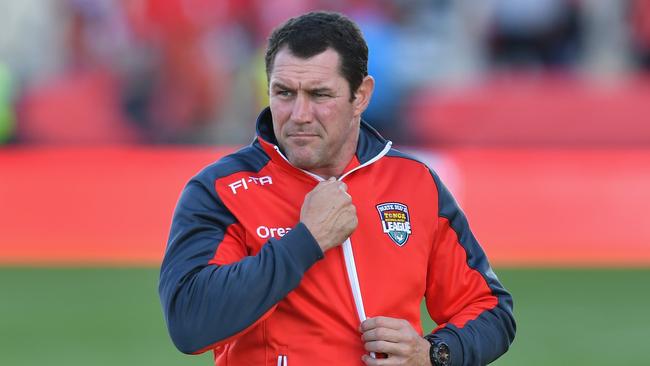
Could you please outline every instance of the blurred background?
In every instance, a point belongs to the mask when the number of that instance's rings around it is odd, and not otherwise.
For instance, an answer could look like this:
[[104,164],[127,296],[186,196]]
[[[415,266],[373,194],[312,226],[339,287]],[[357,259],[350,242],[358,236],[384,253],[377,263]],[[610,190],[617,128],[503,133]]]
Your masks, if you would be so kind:
[[[519,330],[511,351],[494,364],[649,365],[650,358],[645,350],[650,334],[650,38],[650,0],[15,0],[4,0],[0,18],[0,364],[5,365],[177,365],[210,365],[210,355],[184,356],[168,340],[157,296],[157,277],[174,205],[184,183],[204,166],[252,141],[256,114],[268,104],[263,58],[267,35],[280,22],[315,8],[343,12],[359,23],[370,48],[369,72],[376,78],[376,91],[364,118],[402,150],[416,154],[437,170],[456,196],[503,283],[513,292]],[[424,329],[434,326],[423,312]]]

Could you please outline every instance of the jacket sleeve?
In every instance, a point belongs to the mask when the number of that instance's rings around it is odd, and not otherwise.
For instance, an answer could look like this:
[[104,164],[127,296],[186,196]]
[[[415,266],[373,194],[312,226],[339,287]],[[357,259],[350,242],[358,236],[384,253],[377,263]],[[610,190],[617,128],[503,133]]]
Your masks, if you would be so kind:
[[513,307],[512,297],[501,284],[489,264],[486,256],[470,229],[466,217],[457,204],[451,194],[436,175],[432,172],[438,191],[438,208],[437,229],[429,263],[429,271],[427,278],[426,302],[429,313],[438,326],[433,332],[433,337],[448,344],[450,350],[452,365],[486,365],[505,353],[514,339],[516,326],[512,311]]
[[160,272],[159,293],[166,323],[172,340],[178,349],[185,353],[201,353],[215,346],[220,342],[246,330],[268,312],[293,289],[297,286],[306,270],[324,255],[306,227],[300,223],[279,240],[273,239],[267,242],[256,256],[244,256],[236,262],[223,265],[211,264],[219,245],[225,240],[241,240],[231,236],[228,227],[238,221],[220,200],[209,181],[193,178],[183,190],[173,216],[169,240]]

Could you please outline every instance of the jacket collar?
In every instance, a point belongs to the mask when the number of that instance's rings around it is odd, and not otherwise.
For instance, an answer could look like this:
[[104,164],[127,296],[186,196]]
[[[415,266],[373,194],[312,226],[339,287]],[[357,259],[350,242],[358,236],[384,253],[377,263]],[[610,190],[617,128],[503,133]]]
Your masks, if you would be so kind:
[[[363,120],[361,120],[359,138],[355,155],[350,163],[345,170],[346,172],[356,167],[367,163],[376,158],[385,151],[390,142],[382,137],[376,130]],[[280,154],[276,136],[274,134],[272,117],[270,108],[266,107],[259,115],[256,123],[257,141],[274,162],[297,169],[294,167]]]

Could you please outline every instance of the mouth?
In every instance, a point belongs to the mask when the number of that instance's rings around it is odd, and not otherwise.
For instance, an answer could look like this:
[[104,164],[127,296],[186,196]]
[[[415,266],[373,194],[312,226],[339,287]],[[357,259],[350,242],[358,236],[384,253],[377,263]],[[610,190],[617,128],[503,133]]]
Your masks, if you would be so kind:
[[288,134],[288,137],[318,137],[318,134],[314,133],[300,132],[295,132],[297,133],[292,133]]
[[292,141],[295,145],[302,146],[309,144],[313,141],[319,138],[319,135],[310,133],[292,133],[287,136],[288,139]]
[[310,133],[292,133],[287,135],[287,137],[291,139],[307,139],[318,138],[319,136],[318,134]]

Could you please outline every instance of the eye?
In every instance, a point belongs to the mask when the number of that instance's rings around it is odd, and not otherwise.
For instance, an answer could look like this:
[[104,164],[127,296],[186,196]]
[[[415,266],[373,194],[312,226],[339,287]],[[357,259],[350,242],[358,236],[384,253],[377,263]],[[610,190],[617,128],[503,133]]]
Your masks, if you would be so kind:
[[313,92],[312,95],[313,96],[317,98],[327,98],[331,97],[331,95],[327,93],[323,92]]
[[289,90],[279,89],[275,91],[275,95],[284,98],[288,98],[293,96],[293,92]]

